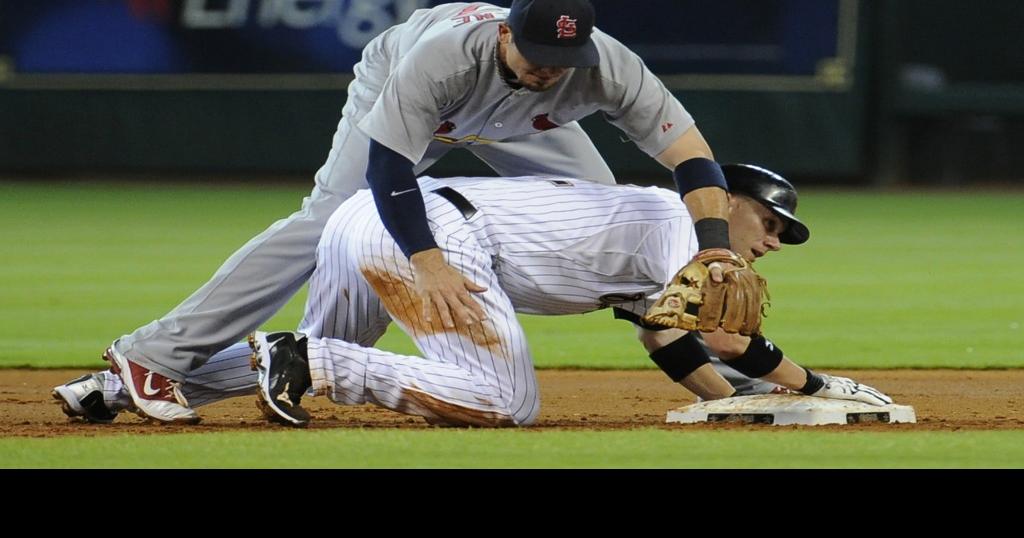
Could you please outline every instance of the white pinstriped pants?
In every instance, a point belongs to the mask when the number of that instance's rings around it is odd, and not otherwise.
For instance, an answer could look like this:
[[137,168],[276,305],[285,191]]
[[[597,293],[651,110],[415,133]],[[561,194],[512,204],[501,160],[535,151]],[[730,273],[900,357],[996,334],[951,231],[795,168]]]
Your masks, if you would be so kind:
[[[369,193],[360,194],[345,204],[348,211],[338,211],[326,228],[318,250],[317,268],[311,279],[311,290],[300,332],[311,335],[308,347],[313,390],[341,404],[373,403],[403,413],[426,417],[429,422],[485,426],[527,425],[535,420],[539,411],[539,394],[531,354],[511,303],[492,268],[492,257],[465,224],[463,216],[446,200],[425,192],[430,228],[450,265],[488,290],[473,296],[481,303],[489,319],[474,327],[445,331],[436,315],[430,324],[423,319],[421,301],[414,291],[411,267],[376,215],[376,210]],[[392,319],[415,341],[423,356],[401,355],[371,348]]]

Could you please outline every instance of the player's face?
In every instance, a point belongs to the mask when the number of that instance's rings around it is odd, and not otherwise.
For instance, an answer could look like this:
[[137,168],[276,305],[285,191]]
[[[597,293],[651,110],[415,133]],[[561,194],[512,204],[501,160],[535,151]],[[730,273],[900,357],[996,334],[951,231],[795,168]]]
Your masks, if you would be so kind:
[[568,72],[570,68],[553,66],[539,66],[530,62],[519,52],[511,38],[511,31],[503,26],[500,35],[500,41],[502,45],[499,55],[509,69],[516,77],[519,84],[532,91],[539,92],[548,90],[555,86],[560,79]]
[[568,72],[569,68],[549,66],[538,66],[530,62],[520,54],[514,43],[510,43],[507,50],[506,61],[509,68],[517,77],[518,82],[524,87],[532,91],[541,92],[550,89]]
[[784,231],[786,224],[783,220],[762,204],[750,198],[739,195],[732,195],[730,199],[730,214],[729,218],[730,240],[733,251],[751,262],[771,251],[781,250],[779,235]]

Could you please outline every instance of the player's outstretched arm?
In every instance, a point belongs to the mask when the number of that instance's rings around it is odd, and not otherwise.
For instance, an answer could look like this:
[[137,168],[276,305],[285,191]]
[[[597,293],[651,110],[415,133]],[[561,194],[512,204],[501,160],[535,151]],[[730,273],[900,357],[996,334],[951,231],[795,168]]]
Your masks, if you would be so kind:
[[727,364],[741,373],[752,378],[759,378],[811,396],[854,401],[880,406],[893,403],[891,398],[875,388],[861,384],[849,378],[820,374],[800,366],[785,356],[781,349],[762,335],[748,337],[719,331],[704,334],[705,343]]
[[[798,365],[784,356],[781,350],[762,336],[748,337],[719,330],[712,333],[704,333],[705,343],[725,362],[748,377],[757,377],[811,396],[856,401],[880,406],[892,403],[892,399],[878,390],[847,378],[816,373]],[[710,365],[710,357],[693,333],[674,328],[655,330],[637,326],[638,336],[653,360],[670,378],[706,401],[733,396],[735,389]]]

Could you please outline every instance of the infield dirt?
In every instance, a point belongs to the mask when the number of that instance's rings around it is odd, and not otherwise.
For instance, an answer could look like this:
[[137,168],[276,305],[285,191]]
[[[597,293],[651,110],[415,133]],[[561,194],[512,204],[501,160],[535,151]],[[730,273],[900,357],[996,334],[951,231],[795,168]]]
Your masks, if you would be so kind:
[[[918,424],[862,424],[843,426],[791,427],[734,424],[700,425],[666,425],[666,411],[694,402],[693,396],[657,371],[540,370],[538,376],[541,389],[542,412],[534,429],[608,430],[653,427],[668,429],[801,429],[859,431],[931,431],[1024,429],[1024,370],[888,370],[828,371],[835,374],[849,376],[888,393],[898,403],[915,407]],[[111,425],[93,425],[68,420],[50,394],[51,388],[83,374],[81,370],[0,370],[0,437],[54,437],[74,435],[209,433],[233,430],[261,430],[285,428],[265,423],[255,405],[255,396],[245,396],[198,408],[204,422],[194,426],[163,426],[146,423],[134,414],[124,413]],[[433,428],[422,420],[372,406],[338,406],[321,397],[303,400],[315,419],[309,429],[346,428]]]

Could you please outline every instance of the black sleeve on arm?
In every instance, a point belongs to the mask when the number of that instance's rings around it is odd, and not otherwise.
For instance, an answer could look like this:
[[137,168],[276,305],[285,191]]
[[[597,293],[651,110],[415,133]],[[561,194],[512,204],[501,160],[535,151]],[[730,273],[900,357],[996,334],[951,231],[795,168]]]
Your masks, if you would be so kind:
[[673,172],[673,178],[681,197],[694,190],[707,187],[717,187],[729,192],[728,185],[721,167],[717,162],[704,158],[691,158],[677,165]]
[[379,214],[385,227],[392,236],[406,257],[410,257],[415,253],[437,247],[427,223],[424,201],[413,171],[413,163],[400,154],[374,140],[370,140],[369,159],[366,176],[370,188]]
[[[709,159],[703,158],[693,158],[679,164],[674,170],[673,177],[680,195],[684,197],[691,191],[707,187],[717,187],[729,192],[728,186],[723,172],[719,164]],[[719,248],[730,249],[728,220],[717,218],[705,218],[695,222],[694,227],[700,250]]]

